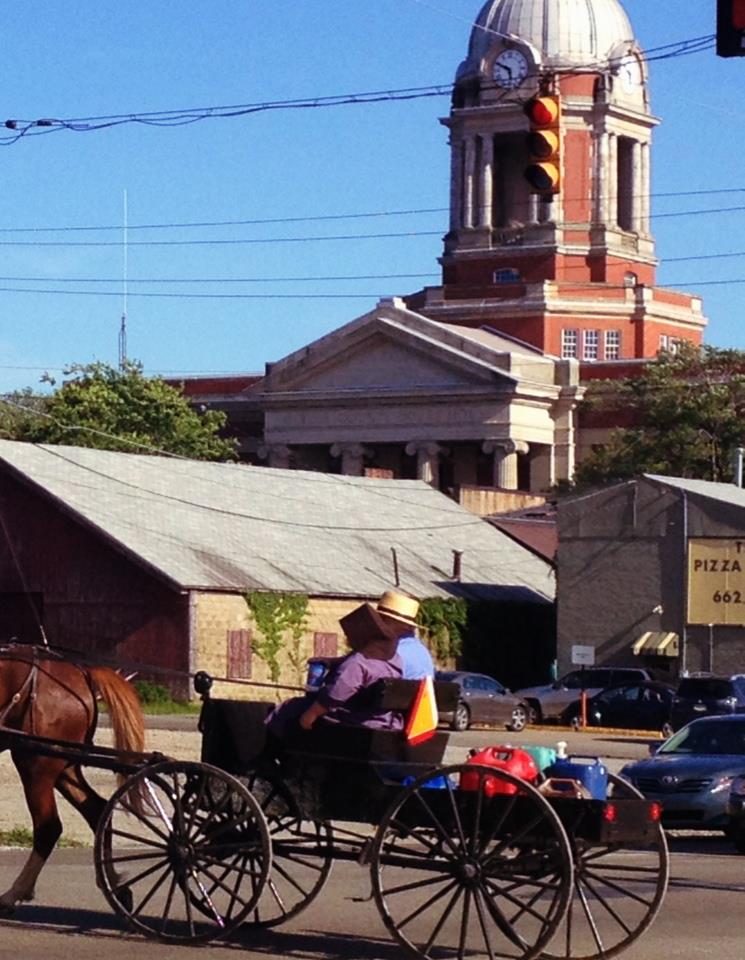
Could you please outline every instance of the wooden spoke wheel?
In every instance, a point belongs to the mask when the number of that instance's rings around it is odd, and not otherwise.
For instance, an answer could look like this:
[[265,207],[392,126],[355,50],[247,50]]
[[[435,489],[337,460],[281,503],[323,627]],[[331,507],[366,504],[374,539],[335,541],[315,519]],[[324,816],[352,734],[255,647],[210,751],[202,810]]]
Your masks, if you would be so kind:
[[[561,822],[548,802],[530,785],[504,771],[480,765],[464,764],[440,769],[422,776],[400,793],[386,813],[375,836],[371,860],[373,895],[384,922],[394,938],[420,959],[444,957],[473,960],[508,958],[532,960],[543,952],[563,920],[572,896],[573,868],[569,842]],[[466,777],[470,790],[458,789],[462,777]]]
[[246,785],[263,810],[268,825],[272,846],[272,869],[259,900],[243,923],[254,927],[271,927],[279,925],[296,916],[312,903],[324,887],[332,868],[333,833],[329,823],[305,818],[293,794],[280,779],[270,774],[253,774],[246,780]]
[[[574,894],[571,906],[551,948],[546,954],[548,960],[605,960],[621,953],[643,934],[656,917],[664,898],[669,878],[669,861],[667,844],[663,828],[658,824],[649,843],[626,845],[591,845],[578,838],[570,838],[575,866],[574,879]],[[612,774],[609,779],[609,798],[642,798],[642,794],[631,785]]]
[[97,883],[114,910],[141,933],[173,943],[202,941],[227,934],[249,915],[258,902],[271,868],[271,843],[265,818],[258,803],[244,786],[224,771],[201,763],[168,761],[146,768],[130,778],[112,795],[96,832],[95,853]]

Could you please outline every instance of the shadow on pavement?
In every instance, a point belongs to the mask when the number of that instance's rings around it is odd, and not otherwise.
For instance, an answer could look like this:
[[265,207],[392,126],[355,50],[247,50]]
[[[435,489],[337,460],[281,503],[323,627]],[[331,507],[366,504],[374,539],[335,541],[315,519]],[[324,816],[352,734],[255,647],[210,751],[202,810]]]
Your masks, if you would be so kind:
[[[300,960],[349,960],[350,935],[314,930],[292,932],[276,930],[255,930],[242,926],[227,939],[210,941],[206,946],[227,950],[247,950],[273,957],[291,957]],[[130,931],[115,914],[100,911],[46,906],[27,905],[18,908],[13,919],[0,920],[0,930],[19,926],[27,930],[35,927],[65,935],[79,935],[108,939],[115,933],[117,940],[126,939],[133,944],[150,942],[140,934]],[[354,935],[354,960],[400,960],[401,948],[392,941],[371,938],[364,940]]]

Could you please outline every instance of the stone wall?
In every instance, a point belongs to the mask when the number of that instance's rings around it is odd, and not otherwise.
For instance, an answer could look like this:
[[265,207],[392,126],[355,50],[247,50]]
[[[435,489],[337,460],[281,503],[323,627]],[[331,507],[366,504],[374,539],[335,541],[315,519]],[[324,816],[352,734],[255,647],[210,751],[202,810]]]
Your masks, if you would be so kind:
[[[214,677],[226,678],[231,672],[231,642],[233,646],[233,675],[238,679],[249,679],[257,683],[271,683],[268,665],[257,655],[254,646],[257,628],[245,599],[240,594],[196,593],[192,593],[192,634],[193,638],[192,671],[205,670]],[[289,634],[280,659],[282,669],[280,681],[292,687],[302,686],[305,680],[305,661],[321,649],[333,651],[334,643],[340,656],[348,650],[338,621],[363,601],[359,599],[310,598],[305,631],[300,642],[299,656],[300,670],[294,667],[289,660]],[[215,698],[280,700],[294,694],[292,689],[277,690],[250,685],[219,681],[214,684],[212,694]]]

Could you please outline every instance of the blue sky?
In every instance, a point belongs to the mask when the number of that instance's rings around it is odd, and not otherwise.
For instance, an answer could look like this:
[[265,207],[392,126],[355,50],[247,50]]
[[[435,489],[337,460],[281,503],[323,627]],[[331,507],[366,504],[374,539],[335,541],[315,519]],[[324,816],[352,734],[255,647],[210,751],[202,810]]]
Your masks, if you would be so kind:
[[[0,391],[36,384],[44,370],[56,371],[69,362],[116,361],[123,271],[123,193],[127,190],[129,229],[128,352],[151,372],[174,374],[262,371],[264,365],[372,308],[379,296],[407,292],[437,280],[437,259],[447,219],[449,163],[446,131],[437,121],[449,111],[447,97],[404,102],[263,113],[167,128],[129,124],[93,132],[62,132],[27,137],[0,149]],[[479,0],[126,0],[25,0],[5,5],[0,17],[3,42],[0,118],[88,117],[448,84],[465,52]],[[661,282],[704,294],[711,344],[745,347],[745,211],[688,216],[660,215],[745,205],[745,128],[742,101],[745,60],[722,61],[710,52],[650,64],[653,111],[664,120],[654,139],[654,193],[742,188],[743,193],[654,199]],[[714,33],[715,0],[625,0],[640,43],[646,48]],[[401,216],[218,227],[139,229],[140,225],[304,217],[431,209],[437,212]],[[421,278],[251,283],[189,283],[185,280],[349,276],[423,273]],[[408,232],[434,235],[379,239],[207,244],[204,240],[248,241]],[[203,299],[139,297],[153,292],[293,295],[299,299]],[[13,289],[99,291],[96,295],[9,292]],[[203,241],[195,245],[137,246],[145,241]],[[49,228],[114,226],[112,230],[47,232]],[[717,260],[665,261],[725,253],[743,256]],[[114,243],[98,247],[69,245],[89,241]],[[707,286],[704,282],[739,279],[744,282]]]

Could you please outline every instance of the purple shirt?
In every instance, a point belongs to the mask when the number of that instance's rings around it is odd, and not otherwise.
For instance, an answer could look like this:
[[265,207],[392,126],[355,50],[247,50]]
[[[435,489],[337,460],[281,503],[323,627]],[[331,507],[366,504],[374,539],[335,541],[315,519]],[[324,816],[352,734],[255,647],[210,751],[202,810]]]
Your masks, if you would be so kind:
[[399,730],[403,728],[403,716],[395,711],[383,711],[374,705],[368,689],[382,679],[400,679],[403,674],[403,663],[397,654],[387,660],[367,658],[361,653],[354,653],[343,660],[327,684],[319,690],[317,701],[329,710],[322,721],[373,728]]

